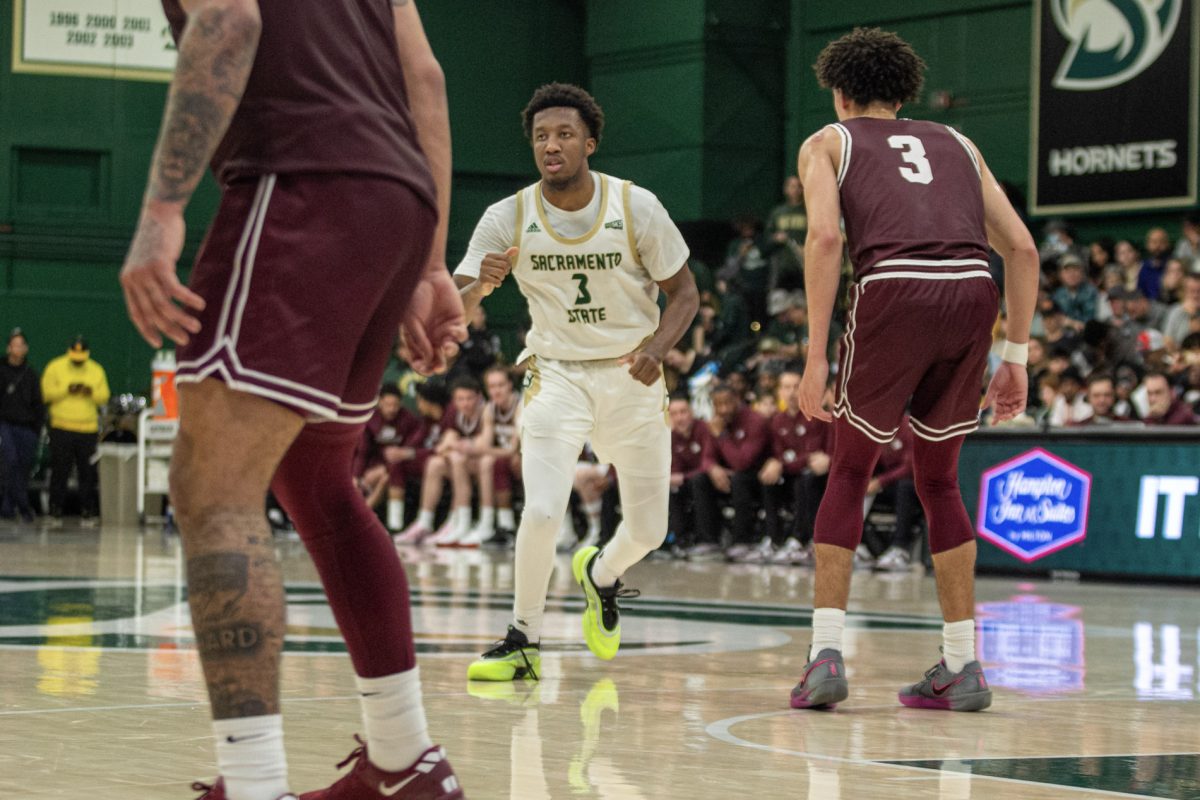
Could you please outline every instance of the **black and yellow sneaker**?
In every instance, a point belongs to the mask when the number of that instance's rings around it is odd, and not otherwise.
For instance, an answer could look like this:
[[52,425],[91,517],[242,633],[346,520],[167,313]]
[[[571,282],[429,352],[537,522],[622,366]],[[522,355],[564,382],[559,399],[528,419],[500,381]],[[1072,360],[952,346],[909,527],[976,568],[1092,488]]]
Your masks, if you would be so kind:
[[591,575],[591,568],[601,550],[593,546],[582,548],[575,553],[572,564],[573,575],[583,590],[587,604],[583,614],[583,631],[585,642],[594,655],[603,660],[611,660],[617,654],[621,639],[619,598],[633,598],[641,594],[636,590],[625,589],[619,580],[612,587],[602,588],[595,585]]
[[525,634],[514,626],[510,625],[507,630],[506,637],[494,647],[486,652],[468,667],[468,680],[485,681],[510,681],[522,678],[539,679],[540,665],[540,646],[536,643],[531,644]]

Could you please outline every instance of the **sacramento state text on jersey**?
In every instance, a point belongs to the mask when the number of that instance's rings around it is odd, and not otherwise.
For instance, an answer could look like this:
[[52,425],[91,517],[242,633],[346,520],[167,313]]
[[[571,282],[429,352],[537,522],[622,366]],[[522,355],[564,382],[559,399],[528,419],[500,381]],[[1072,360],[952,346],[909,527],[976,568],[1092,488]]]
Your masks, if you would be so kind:
[[567,319],[568,323],[576,323],[591,324],[607,321],[606,307],[598,308],[584,308],[568,309],[567,314]]
[[533,271],[611,270],[619,267],[622,262],[622,252],[610,252],[608,253],[551,254],[547,255],[529,254]]

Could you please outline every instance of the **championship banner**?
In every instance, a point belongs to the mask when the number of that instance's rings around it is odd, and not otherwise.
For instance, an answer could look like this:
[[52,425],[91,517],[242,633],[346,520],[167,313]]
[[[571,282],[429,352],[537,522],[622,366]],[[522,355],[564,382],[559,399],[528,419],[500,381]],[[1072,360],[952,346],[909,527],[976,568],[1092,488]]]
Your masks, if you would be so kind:
[[1196,0],[1034,0],[1030,175],[1030,212],[1035,215],[1062,214],[1186,206],[1197,202],[1198,94],[1200,90],[1200,20]]
[[13,72],[169,82],[174,69],[176,50],[160,0],[14,0]]

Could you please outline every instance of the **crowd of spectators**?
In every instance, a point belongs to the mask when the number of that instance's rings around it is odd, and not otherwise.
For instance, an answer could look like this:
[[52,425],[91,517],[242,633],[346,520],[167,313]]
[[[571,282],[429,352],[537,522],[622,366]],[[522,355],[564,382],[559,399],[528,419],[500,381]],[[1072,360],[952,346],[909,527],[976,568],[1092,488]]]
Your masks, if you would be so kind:
[[[1173,245],[1170,232],[1159,226],[1147,231],[1142,244],[1102,237],[1085,244],[1078,243],[1070,225],[1060,220],[1047,224],[1041,249],[1042,286],[1031,338],[1029,413],[1023,423],[1052,427],[1094,425],[1195,425],[1200,407],[1200,241],[1200,215],[1190,214],[1182,220],[1178,239]],[[997,323],[997,338],[1003,341],[1004,316]]]
[[[702,299],[696,323],[664,360],[673,448],[669,531],[661,556],[810,565],[813,527],[832,453],[829,426],[798,414],[798,389],[808,348],[807,305],[803,287],[803,243],[807,225],[798,184],[793,177],[784,185],[784,199],[763,225],[750,216],[737,217],[723,263],[714,270],[692,259]],[[1046,225],[1040,250],[1042,280],[1029,357],[1030,393],[1027,413],[1010,424],[1042,427],[1195,425],[1200,411],[1200,215],[1184,217],[1176,243],[1164,227],[1151,228],[1140,243],[1103,238],[1081,243],[1069,223],[1057,220]],[[386,519],[401,543],[464,546],[511,541],[521,494],[516,416],[520,373],[502,365],[502,351],[481,310],[471,322],[469,344],[448,377],[427,380],[406,369],[401,355],[387,375],[380,413],[367,432],[360,466],[363,489],[374,501],[388,496]],[[916,556],[923,518],[912,482],[912,434],[906,422],[896,440],[884,449],[866,500],[867,529],[855,563],[883,570],[908,570]],[[619,502],[613,470],[582,452],[575,493],[559,544],[565,547],[610,535]],[[988,374],[981,376],[981,397],[1006,337],[1003,309],[993,331],[996,345]],[[851,270],[847,264],[834,327],[843,325]],[[407,493],[421,510],[405,516],[406,486],[424,485]],[[510,424],[502,429],[484,421],[501,413]],[[992,271],[1002,285],[1002,264]],[[398,414],[412,418],[389,423]]]

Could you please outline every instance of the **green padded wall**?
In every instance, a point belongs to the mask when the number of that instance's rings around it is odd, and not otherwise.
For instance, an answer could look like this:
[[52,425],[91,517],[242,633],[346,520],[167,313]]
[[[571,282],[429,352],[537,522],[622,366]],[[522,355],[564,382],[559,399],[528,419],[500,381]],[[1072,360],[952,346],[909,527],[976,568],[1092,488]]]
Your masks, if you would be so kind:
[[[816,86],[810,66],[823,44],[858,24],[879,24],[907,36],[931,64],[926,95],[907,112],[958,126],[979,143],[997,176],[1024,188],[1028,147],[1030,0],[915,0],[903,3],[852,0],[526,0],[517,4],[448,0],[421,5],[426,28],[447,75],[454,140],[455,169],[449,255],[453,266],[484,208],[537,177],[529,149],[520,132],[519,113],[535,87],[552,79],[581,83],[605,106],[609,126],[593,165],[651,188],[692,234],[720,243],[730,216],[743,210],[764,213],[778,200],[781,177],[793,170],[797,147],[806,135],[834,118],[828,95]],[[163,83],[11,74],[12,2],[0,7],[0,332],[18,324],[27,330],[38,366],[61,352],[74,332],[88,334],[117,391],[145,391],[151,353],[125,319],[116,278],[136,213],[165,94]],[[1077,221],[1084,237],[1101,231],[1140,238],[1148,226],[1163,221],[1176,231],[1175,213],[1091,218]],[[508,285],[488,300],[489,316],[511,350],[524,305]],[[215,186],[206,179],[189,210],[188,263],[217,200]],[[949,108],[929,104],[936,91],[956,100]]]
[[[80,331],[89,337],[94,357],[107,368],[114,391],[147,392],[151,352],[127,322],[117,280],[120,266],[135,220],[165,97],[165,84],[119,80],[12,74],[12,3],[0,7],[0,332],[19,324],[29,335],[32,361],[39,367],[65,350],[69,337]],[[456,169],[450,239],[451,259],[462,253],[475,221],[487,205],[534,179],[532,161],[520,131],[519,113],[535,86],[551,80],[585,81],[584,3],[567,0],[538,0],[522,3],[519,15],[503,4],[427,3],[422,6],[423,20],[446,73],[450,95]],[[188,245],[181,263],[184,274],[218,200],[215,184],[207,177],[188,210]],[[503,328],[518,325],[514,299],[498,293],[492,316]]]

